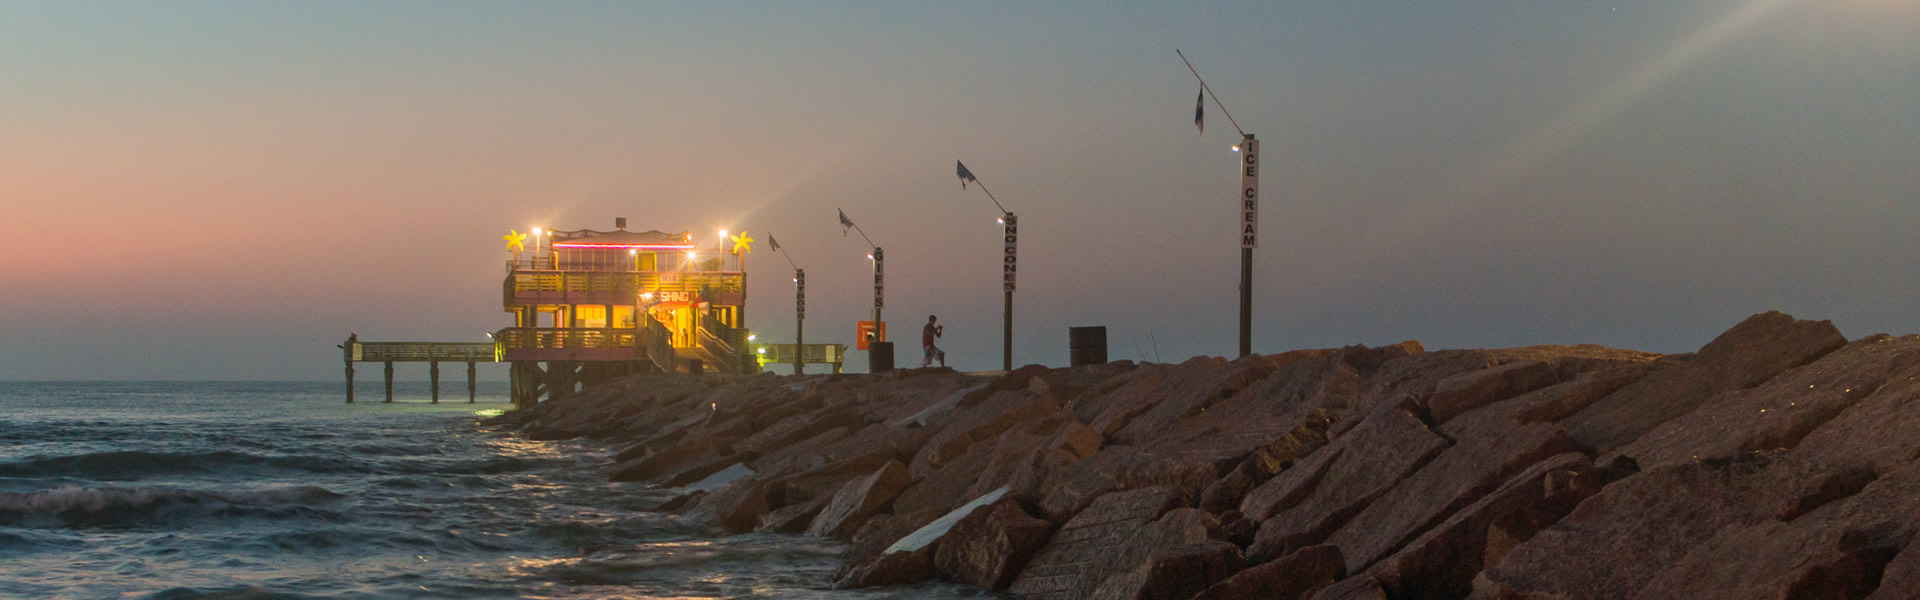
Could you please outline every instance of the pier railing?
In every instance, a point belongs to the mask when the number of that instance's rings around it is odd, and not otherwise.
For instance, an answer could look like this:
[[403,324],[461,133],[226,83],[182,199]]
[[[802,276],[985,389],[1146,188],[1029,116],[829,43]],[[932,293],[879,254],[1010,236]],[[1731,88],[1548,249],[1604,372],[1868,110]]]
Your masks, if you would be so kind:
[[[833,372],[838,373],[843,365],[847,346],[843,344],[806,344],[800,347],[801,362],[805,364],[826,364],[832,366]],[[763,368],[783,364],[790,364],[794,362],[795,344],[770,343],[753,345],[756,358]]]
[[735,271],[653,272],[564,271],[544,270],[517,270],[506,279],[509,291],[518,292],[574,293],[664,291],[698,292],[704,289],[714,292],[738,292],[744,290],[744,273]]
[[671,372],[675,370],[676,357],[672,344],[672,332],[650,314],[645,316],[645,322],[643,326],[647,357],[663,372]]
[[506,350],[523,349],[580,349],[635,348],[635,330],[631,328],[505,328],[495,333],[496,343]]
[[371,362],[495,362],[495,343],[409,342],[353,342],[349,350],[352,361]]

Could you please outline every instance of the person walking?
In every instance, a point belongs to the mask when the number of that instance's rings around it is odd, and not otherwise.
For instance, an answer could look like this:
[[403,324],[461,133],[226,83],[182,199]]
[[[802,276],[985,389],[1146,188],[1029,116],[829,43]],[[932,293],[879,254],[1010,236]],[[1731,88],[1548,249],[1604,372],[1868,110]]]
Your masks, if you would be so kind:
[[921,368],[927,367],[937,358],[941,367],[945,367],[945,353],[935,345],[935,339],[942,336],[944,327],[936,324],[938,316],[930,315],[927,323],[923,328],[922,341],[924,356]]

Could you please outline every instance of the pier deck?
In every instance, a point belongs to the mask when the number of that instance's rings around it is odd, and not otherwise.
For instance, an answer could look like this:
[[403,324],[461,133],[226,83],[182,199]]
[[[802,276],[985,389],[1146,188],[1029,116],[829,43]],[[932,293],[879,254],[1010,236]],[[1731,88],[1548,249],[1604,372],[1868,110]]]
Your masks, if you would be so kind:
[[476,399],[476,362],[499,362],[498,346],[494,343],[446,342],[363,342],[351,335],[340,347],[343,351],[347,388],[347,403],[354,403],[354,362],[379,362],[384,364],[386,403],[393,402],[394,362],[429,362],[433,403],[438,403],[440,394],[440,362],[465,362],[467,366],[467,386],[470,404]]

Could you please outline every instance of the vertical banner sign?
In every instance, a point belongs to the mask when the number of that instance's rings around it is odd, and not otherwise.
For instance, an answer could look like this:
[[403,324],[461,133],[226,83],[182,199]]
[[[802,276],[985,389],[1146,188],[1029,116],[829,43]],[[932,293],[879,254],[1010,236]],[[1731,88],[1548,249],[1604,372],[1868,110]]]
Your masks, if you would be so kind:
[[877,312],[884,307],[883,295],[884,285],[884,256],[881,248],[875,246],[873,250],[874,294],[874,308]]
[[1242,248],[1257,248],[1258,178],[1258,162],[1259,146],[1257,140],[1249,133],[1242,142],[1242,193],[1240,198],[1242,215],[1239,237]]
[[805,292],[805,277],[804,270],[800,269],[796,269],[795,275],[796,291],[796,318],[803,320],[805,316],[806,303]]
[[1015,292],[1016,282],[1017,260],[1017,218],[1013,213],[1009,212],[1004,215],[1005,228],[1003,266],[1003,289],[1007,292]]

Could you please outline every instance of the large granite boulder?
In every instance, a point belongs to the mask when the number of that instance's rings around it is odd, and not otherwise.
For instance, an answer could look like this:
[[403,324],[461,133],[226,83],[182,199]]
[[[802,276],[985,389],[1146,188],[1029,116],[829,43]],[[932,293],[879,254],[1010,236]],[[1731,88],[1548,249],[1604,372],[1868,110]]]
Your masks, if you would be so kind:
[[937,572],[954,581],[994,591],[1005,590],[1020,571],[1054,532],[1054,524],[1031,516],[1011,497],[1005,497],[970,512],[956,522],[942,537],[934,552],[933,566]]
[[1469,594],[1474,576],[1487,567],[1498,564],[1508,550],[1561,519],[1581,501],[1600,491],[1603,481],[1586,456],[1574,451],[1540,461],[1506,481],[1497,489],[1456,512],[1368,569],[1368,574],[1396,598],[1462,598]]
[[898,496],[912,481],[904,465],[896,460],[888,462],[871,474],[847,482],[833,498],[820,512],[808,529],[809,534],[822,537],[847,537],[866,519]]
[[1009,591],[1031,600],[1062,600],[1088,598],[1108,576],[1138,566],[1152,551],[1175,544],[1195,543],[1209,539],[1203,530],[1197,533],[1192,526],[1160,528],[1149,527],[1165,513],[1188,504],[1181,491],[1165,487],[1151,487],[1102,495],[1076,514],[1038,551],[1009,587]]
[[1334,583],[1320,590],[1312,596],[1312,600],[1386,600],[1390,598],[1376,580],[1366,575],[1360,575]]
[[[1357,411],[1362,414],[1372,413],[1386,406],[1409,400],[1423,412],[1428,399],[1441,381],[1453,376],[1494,367],[1499,362],[1484,350],[1442,350],[1408,354],[1387,360],[1365,377],[1356,406]],[[1336,427],[1336,435],[1342,431],[1342,427]]]
[[1108,576],[1090,597],[1096,600],[1184,600],[1240,571],[1245,566],[1241,550],[1233,544],[1217,540],[1207,540],[1154,550],[1143,563],[1132,569]]
[[1188,368],[1184,362],[1179,365],[1144,365],[1089,388],[1068,406],[1077,421],[1088,424],[1104,438],[1127,425],[1124,421],[1151,407],[1160,396],[1168,376]]
[[1528,423],[1557,422],[1584,409],[1600,399],[1640,379],[1653,368],[1651,363],[1636,363],[1627,366],[1580,374],[1570,380],[1467,412],[1439,425],[1438,429],[1445,436],[1456,439],[1479,432],[1496,431],[1502,428],[1513,428]]
[[995,438],[1009,429],[1060,413],[1061,409],[1051,396],[1029,397],[1018,391],[997,392],[975,408],[954,412],[951,420],[924,445],[911,464],[911,472],[917,477],[926,475],[966,453],[974,444]]
[[1882,570],[1879,587],[1863,600],[1908,600],[1920,597],[1920,544],[1909,543],[1907,547],[1892,559]]
[[1848,489],[1829,496],[1835,499],[1799,514],[1720,529],[1645,583],[1636,598],[1709,597],[1734,599],[1787,598],[1859,598],[1888,585],[1886,574],[1890,563],[1905,549],[1913,549],[1916,532],[1920,532],[1920,463],[1911,463],[1850,494]]
[[1349,572],[1358,572],[1388,555],[1455,512],[1475,502],[1504,483],[1508,478],[1547,458],[1574,450],[1562,429],[1555,424],[1537,423],[1493,435],[1477,435],[1466,437],[1393,486],[1344,523],[1326,541],[1342,549]]
[[1338,548],[1330,545],[1319,545],[1306,547],[1275,560],[1243,570],[1193,596],[1192,600],[1299,600],[1308,594],[1330,585],[1345,575],[1345,561]]
[[697,514],[703,514],[728,532],[741,533],[752,531],[769,511],[765,484],[756,478],[748,477],[731,483],[694,501],[692,510]]
[[1540,345],[1486,350],[1502,365],[1522,361],[1538,361],[1550,364],[1561,380],[1569,380],[1585,372],[1608,370],[1630,365],[1649,362],[1660,358],[1661,354],[1602,346],[1594,344],[1568,345]]
[[1528,598],[1561,597],[1603,600],[1634,598],[1652,577],[1684,557],[1693,548],[1724,528],[1746,526],[1772,519],[1791,519],[1818,505],[1857,491],[1869,476],[1864,472],[1835,470],[1792,457],[1782,451],[1656,467],[1608,485],[1555,524],[1510,549],[1499,563],[1480,573],[1473,585],[1476,598]]
[[1777,311],[1750,316],[1688,357],[1669,357],[1656,362],[1655,370],[1642,379],[1598,401],[1562,422],[1576,441],[1603,454],[1627,444],[1664,423],[1694,410],[1714,395],[1758,385],[1788,369],[1809,363],[1846,344],[1846,340],[1829,321],[1802,321]]
[[1553,367],[1545,362],[1528,360],[1506,363],[1492,368],[1453,375],[1438,381],[1426,404],[1433,423],[1444,423],[1465,412],[1557,383],[1560,379]]
[[909,584],[929,580],[933,575],[929,560],[925,553],[907,552],[898,552],[883,555],[870,559],[847,563],[835,576],[834,587],[838,589],[854,589],[871,587]]
[[[724,454],[724,441],[703,435],[694,435],[659,451],[618,465],[609,476],[609,481],[619,482],[652,480],[691,463],[702,462],[711,464],[725,461],[728,465],[733,461],[730,453]],[[721,464],[713,470],[724,468],[727,464]]]
[[[1794,452],[1811,460],[1837,465],[1862,466],[1878,473],[1889,473],[1920,457],[1920,436],[1913,433],[1920,430],[1920,403],[1913,400],[1920,395],[1920,374],[1909,368],[1895,372],[1886,382],[1830,420],[1820,425],[1799,441]],[[1909,348],[1920,342],[1920,335],[1895,338],[1868,338],[1883,340],[1875,343],[1883,346]],[[1895,361],[1912,365],[1920,361],[1903,350]],[[1841,387],[1840,394],[1858,394],[1859,388]]]
[[1200,492],[1198,505],[1201,509],[1217,514],[1232,510],[1236,511],[1248,493],[1265,483],[1326,443],[1325,432],[1331,421],[1324,418],[1315,418],[1303,423],[1284,437],[1257,447],[1231,471],[1207,486]]
[[1808,364],[1790,370],[1757,387],[1728,392],[1709,399],[1693,411],[1662,424],[1616,452],[1630,458],[1643,468],[1706,458],[1718,458],[1751,451],[1795,447],[1808,433],[1893,381],[1906,381],[1920,373],[1920,335],[1900,339],[1878,334],[1855,341]]
[[1401,410],[1383,410],[1368,416],[1363,423],[1249,494],[1240,507],[1243,515],[1262,522],[1247,558],[1257,564],[1321,541],[1341,524],[1448,446],[1447,440],[1433,433],[1417,418]]
[[1110,436],[1118,443],[1139,445],[1151,440],[1182,419],[1196,415],[1244,390],[1272,373],[1277,365],[1273,359],[1259,355],[1251,355],[1221,364],[1214,365],[1180,379],[1178,384],[1165,390],[1164,396],[1133,418]]
[[861,426],[860,417],[853,406],[841,405],[819,409],[813,412],[788,416],[733,444],[733,451],[752,454],[756,456],[765,454],[835,428],[855,429]]

